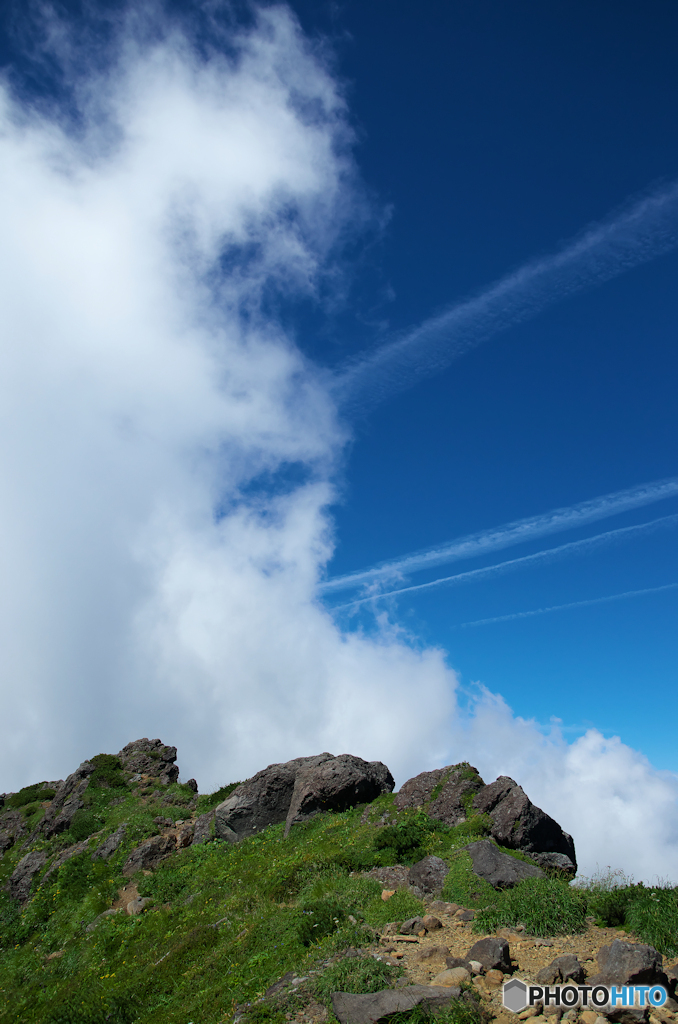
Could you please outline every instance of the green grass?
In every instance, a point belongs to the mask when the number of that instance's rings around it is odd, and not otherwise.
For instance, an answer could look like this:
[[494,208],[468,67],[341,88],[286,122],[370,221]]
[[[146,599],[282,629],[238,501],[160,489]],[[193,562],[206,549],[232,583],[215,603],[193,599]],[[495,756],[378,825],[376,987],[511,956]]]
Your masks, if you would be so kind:
[[[357,865],[391,864],[434,853],[451,865],[443,897],[479,909],[477,929],[522,922],[535,934],[579,931],[587,912],[619,921],[667,953],[674,949],[677,911],[675,889],[597,883],[577,888],[555,879],[530,880],[502,894],[472,876],[470,857],[459,848],[484,831],[486,820],[474,815],[463,825],[449,829],[420,812],[397,812],[391,795],[377,799],[363,822],[363,808],[320,815],[294,828],[285,840],[281,823],[235,845],[217,840],[176,853],[149,875],[136,876],[140,894],[152,898],[148,908],[140,917],[106,916],[91,933],[86,929],[112,903],[125,883],[121,869],[135,845],[158,832],[155,816],[185,817],[195,805],[193,793],[184,786],[157,787],[157,796],[141,797],[138,787],[91,785],[69,831],[37,845],[48,857],[46,869],[68,845],[89,838],[89,847],[44,881],[38,875],[29,901],[21,907],[1,889],[25,850],[13,847],[0,861],[0,1018],[3,1024],[215,1024],[230,1021],[235,1006],[247,1006],[248,1024],[278,1024],[313,995],[327,1002],[329,990],[340,985],[385,987],[398,973],[368,956],[334,960],[348,946],[360,951],[374,942],[376,928],[423,913],[424,904],[402,889],[386,902],[381,897],[383,884],[354,872]],[[288,972],[311,977],[306,988],[267,1003],[256,1003],[268,987]],[[463,1001],[434,1018],[441,1024],[481,1024],[476,1007]],[[110,861],[92,860],[91,852],[123,822],[128,823],[125,839]],[[197,799],[198,814],[222,801],[234,786]],[[29,821],[43,812],[38,799],[21,802]],[[98,762],[102,771],[120,772],[113,762]],[[432,1016],[418,1010],[422,1023],[431,1024]]]
[[334,992],[342,992],[358,994],[372,993],[391,987],[396,979],[403,974],[402,966],[395,967],[370,957],[352,957],[343,959],[327,968],[314,985],[314,993],[319,1001],[331,1008],[331,997]]
[[472,998],[462,998],[453,1001],[446,1007],[435,1011],[431,1009],[421,1005],[406,1013],[398,1013],[388,1016],[389,1024],[487,1024],[490,1018],[488,1013],[484,1011],[478,1002]]
[[635,884],[621,872],[610,872],[577,882],[580,892],[585,893],[588,903],[588,912],[593,915],[600,926],[618,927],[634,933],[666,956],[678,956],[678,888],[665,885],[650,887],[640,883]]
[[492,892],[489,903],[476,915],[473,926],[475,931],[486,933],[494,931],[499,927],[524,924],[529,934],[541,936],[578,933],[585,930],[588,900],[585,893],[559,880],[547,878],[528,878],[512,888],[499,892]]

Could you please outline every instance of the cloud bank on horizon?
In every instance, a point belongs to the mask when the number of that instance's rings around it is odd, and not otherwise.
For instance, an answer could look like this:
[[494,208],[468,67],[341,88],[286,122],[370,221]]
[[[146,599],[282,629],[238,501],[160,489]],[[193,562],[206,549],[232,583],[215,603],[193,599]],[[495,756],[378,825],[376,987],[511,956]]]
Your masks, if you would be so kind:
[[[499,696],[479,688],[468,710],[444,651],[427,646],[382,614],[371,634],[342,630],[318,599],[318,584],[333,548],[334,473],[348,436],[328,377],[307,361],[269,310],[271,294],[313,296],[335,265],[338,242],[364,214],[341,88],[285,7],[261,9],[252,27],[231,30],[227,48],[202,57],[175,25],[145,35],[126,23],[115,63],[73,82],[80,118],[76,133],[56,114],[37,111],[3,85],[0,100],[1,293],[6,325],[1,346],[0,646],[3,667],[0,766],[3,790],[66,773],[81,759],[146,734],[177,744],[183,772],[198,776],[202,790],[251,773],[270,762],[325,749],[384,760],[401,782],[416,772],[462,759],[473,761],[487,779],[509,773],[574,835],[583,871],[609,863],[646,878],[675,874],[678,779],[653,767],[642,754],[593,730],[569,744],[557,729],[517,719]],[[634,822],[643,821],[643,844],[624,843]]]

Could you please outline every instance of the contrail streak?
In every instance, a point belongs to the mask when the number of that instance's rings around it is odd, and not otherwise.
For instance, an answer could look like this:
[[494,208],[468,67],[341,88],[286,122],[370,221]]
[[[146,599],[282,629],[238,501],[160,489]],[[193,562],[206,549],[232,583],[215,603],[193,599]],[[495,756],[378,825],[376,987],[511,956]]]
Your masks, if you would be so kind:
[[598,548],[612,543],[635,539],[638,535],[678,525],[678,513],[656,519],[646,523],[625,527],[599,534],[593,537],[571,542],[525,556],[431,581],[371,595],[337,606],[333,610],[352,608],[381,599],[389,598],[403,594],[428,590],[436,588],[481,580],[540,563],[544,565],[575,554],[585,554]]
[[640,200],[607,221],[590,227],[556,253],[528,263],[497,282],[475,297],[460,303],[349,365],[337,375],[334,387],[335,396],[349,413],[358,414],[425,378],[446,368],[457,358],[501,331],[532,318],[557,301],[600,284],[674,249],[678,244],[678,183],[674,183]]
[[356,572],[332,578],[319,584],[319,590],[323,593],[348,589],[382,580],[402,576],[406,573],[449,563],[503,549],[530,540],[592,523],[613,515],[648,505],[660,500],[678,495],[678,476],[640,485],[634,488],[616,492],[568,507],[556,509],[538,516],[522,519],[488,530],[464,536],[442,546],[418,552]]
[[672,583],[657,587],[624,592],[619,594],[584,600],[522,612],[515,613],[462,623],[451,628],[462,628],[478,626],[530,617],[557,611],[583,607],[615,601],[638,596],[657,593],[678,588],[678,583]]

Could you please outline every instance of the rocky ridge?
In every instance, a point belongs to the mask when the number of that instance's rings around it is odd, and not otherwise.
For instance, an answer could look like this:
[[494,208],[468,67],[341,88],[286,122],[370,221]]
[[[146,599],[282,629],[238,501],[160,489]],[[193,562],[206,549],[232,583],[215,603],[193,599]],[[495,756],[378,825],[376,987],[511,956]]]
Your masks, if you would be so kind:
[[[555,869],[571,876],[577,863],[573,841],[552,818],[533,804],[518,784],[504,776],[487,786],[470,764],[454,765],[415,776],[385,803],[382,798],[395,788],[387,766],[348,755],[318,754],[267,767],[245,782],[226,789],[226,797],[202,814],[195,782],[179,785],[176,748],[145,738],[128,744],[116,755],[98,755],[83,763],[64,780],[27,787],[18,794],[3,794],[0,804],[0,860],[12,864],[3,884],[6,895],[25,908],[77,857],[94,864],[115,862],[121,880],[107,907],[82,923],[84,935],[94,935],[116,916],[137,917],[154,909],[154,901],[143,895],[142,883],[169,857],[216,840],[233,846],[284,823],[285,838],[320,813],[367,805],[359,820],[373,824],[377,833],[422,810],[431,818],[454,827],[481,821],[487,834],[462,846],[477,877],[502,890]],[[473,933],[474,909],[440,899],[451,865],[442,857],[428,855],[411,864],[389,864],[361,872],[381,885],[384,905],[400,892],[423,900],[425,910],[406,920],[394,920],[373,934],[372,943],[352,955],[406,968],[397,988],[363,998],[344,994],[333,1003],[338,1020],[353,1024],[422,1003],[436,1007],[471,990],[493,1018],[516,1021],[500,1004],[500,985],[509,975],[547,984],[569,979],[620,984],[639,982],[665,984],[673,996],[665,1008],[639,1014],[651,1024],[670,1024],[677,1020],[678,1002],[673,1002],[678,965],[666,967],[657,949],[611,929],[596,928],[591,919],[584,935],[538,940],[519,927],[481,936]],[[140,810],[156,815],[142,829],[133,816],[106,825],[96,819],[99,806],[129,805],[130,793]],[[638,1014],[627,1010],[626,1015],[608,1011],[607,1020],[637,1024]],[[565,1018],[587,1024],[605,1024],[581,1011],[565,1013]],[[302,994],[305,980],[294,977],[270,987],[283,995],[296,981]],[[313,1002],[314,1010],[294,1019],[322,1021],[328,1011]],[[542,1024],[542,1014],[536,1009],[520,1016]],[[525,855],[519,860],[497,846]],[[208,927],[220,928],[219,918]]]

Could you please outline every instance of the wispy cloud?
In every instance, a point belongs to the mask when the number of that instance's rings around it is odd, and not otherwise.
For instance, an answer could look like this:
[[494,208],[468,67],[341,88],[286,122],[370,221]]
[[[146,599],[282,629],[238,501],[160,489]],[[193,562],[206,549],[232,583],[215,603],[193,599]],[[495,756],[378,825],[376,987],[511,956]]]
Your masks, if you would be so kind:
[[678,525],[678,513],[656,519],[646,523],[620,528],[577,541],[568,543],[528,555],[431,581],[374,594],[337,606],[335,610],[353,608],[381,599],[390,598],[407,593],[417,592],[469,582],[474,582],[538,564],[546,564],[575,555],[588,553],[606,545],[632,540],[641,535],[661,529],[672,528]]
[[472,298],[460,303],[374,351],[353,361],[338,376],[333,389],[348,413],[359,414],[393,395],[446,368],[457,358],[501,331],[532,318],[551,305],[569,296],[596,286],[674,249],[678,243],[678,183],[673,183],[643,198],[608,220],[590,227],[578,237],[553,254],[527,263]]
[[678,583],[672,583],[660,586],[629,591],[618,594],[583,600],[521,612],[513,613],[501,616],[496,616],[462,623],[452,628],[462,628],[486,625],[532,617],[552,612],[584,607],[673,590],[678,589]]
[[559,508],[540,515],[519,520],[491,529],[467,535],[443,545],[417,552],[356,572],[332,578],[321,583],[318,589],[323,593],[334,592],[401,578],[408,573],[481,555],[562,531],[586,525],[623,512],[646,506],[660,500],[678,496],[678,476],[640,485],[634,488],[612,493],[568,507]]

